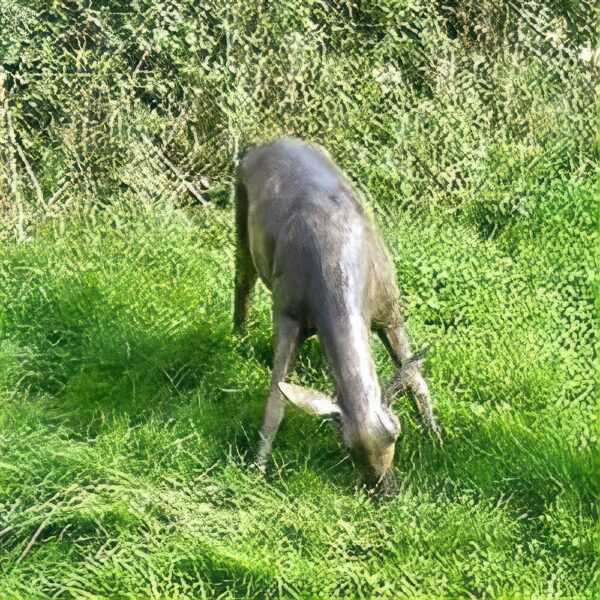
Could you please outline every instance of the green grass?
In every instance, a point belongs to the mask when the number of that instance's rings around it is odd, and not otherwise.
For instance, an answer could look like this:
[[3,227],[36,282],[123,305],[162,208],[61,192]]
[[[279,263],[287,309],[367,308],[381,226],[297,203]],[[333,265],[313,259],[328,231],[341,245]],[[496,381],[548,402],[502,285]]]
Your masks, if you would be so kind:
[[[278,437],[267,479],[250,470],[272,359],[269,296],[263,288],[257,294],[247,340],[231,335],[233,236],[231,214],[218,209],[170,212],[113,206],[90,223],[73,219],[41,225],[29,241],[0,243],[0,598],[204,597],[523,598],[593,598],[597,574],[596,408],[594,394],[595,307],[592,299],[595,186],[583,183],[551,192],[524,217],[505,223],[492,240],[480,229],[477,210],[450,219],[377,212],[396,262],[414,345],[431,344],[426,369],[446,439],[443,450],[422,437],[406,399],[396,403],[404,428],[395,463],[401,490],[395,499],[377,505],[357,486],[357,476],[332,427],[290,408]],[[300,355],[294,378],[322,388],[330,386],[318,342],[310,341]],[[392,364],[378,343],[372,342],[382,382],[392,374]]]

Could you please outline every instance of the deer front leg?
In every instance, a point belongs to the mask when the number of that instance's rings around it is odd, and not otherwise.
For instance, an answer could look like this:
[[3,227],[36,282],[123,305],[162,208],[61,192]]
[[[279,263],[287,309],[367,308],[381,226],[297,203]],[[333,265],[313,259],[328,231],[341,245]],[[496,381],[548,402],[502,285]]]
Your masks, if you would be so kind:
[[271,381],[271,389],[267,400],[262,427],[260,433],[261,440],[257,458],[258,467],[264,469],[276,435],[284,414],[285,400],[278,386],[279,382],[284,381],[290,370],[300,343],[301,327],[296,321],[286,317],[279,317],[275,319],[276,339],[275,355]]
[[413,400],[420,415],[424,429],[429,433],[435,435],[442,443],[440,427],[434,415],[431,398],[428,386],[420,371],[421,360],[413,356],[407,332],[401,325],[395,325],[378,331],[381,340],[399,369],[399,373],[395,380],[394,393],[411,390]]

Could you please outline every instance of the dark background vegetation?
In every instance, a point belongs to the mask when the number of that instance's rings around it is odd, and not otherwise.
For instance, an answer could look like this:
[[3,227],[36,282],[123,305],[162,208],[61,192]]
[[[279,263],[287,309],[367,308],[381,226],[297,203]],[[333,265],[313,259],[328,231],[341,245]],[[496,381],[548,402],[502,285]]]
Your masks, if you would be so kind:
[[[597,444],[596,323],[597,161],[595,107],[598,61],[595,3],[562,0],[431,2],[421,0],[260,2],[0,0],[0,596],[8,598],[80,597],[238,597],[593,598],[597,575]],[[414,346],[431,345],[425,367],[446,437],[443,450],[421,437],[408,401],[396,403],[404,428],[395,465],[401,486],[396,499],[376,506],[356,485],[356,475],[331,428],[289,408],[266,480],[250,470],[272,360],[269,297],[260,288],[247,339],[231,336],[233,258],[232,191],[236,163],[244,148],[282,135],[298,136],[323,144],[350,177],[383,233],[394,257]],[[311,340],[299,358],[294,380],[325,389],[331,388],[319,344]],[[372,342],[382,382],[392,374],[392,365],[379,344]]]

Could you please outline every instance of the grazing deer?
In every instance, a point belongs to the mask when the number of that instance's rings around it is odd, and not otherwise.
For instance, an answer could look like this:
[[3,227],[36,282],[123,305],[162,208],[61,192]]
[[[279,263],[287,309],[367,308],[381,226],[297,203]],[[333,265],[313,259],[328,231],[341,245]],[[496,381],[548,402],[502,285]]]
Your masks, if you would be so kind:
[[[398,367],[397,389],[410,389],[426,430],[440,437],[440,430],[433,413],[428,387],[413,356],[404,326],[394,267],[381,239],[345,178],[323,152],[305,142],[287,139],[249,150],[240,167],[236,204],[237,248],[236,259],[234,330],[243,334],[250,295],[258,275],[272,292],[274,329],[276,338],[272,383],[265,410],[258,461],[261,466],[265,464],[284,413],[284,397],[305,410],[339,420],[344,440],[356,465],[369,485],[378,485],[390,468],[400,427],[399,421],[382,397],[369,344],[371,330],[376,331]],[[336,395],[333,400],[318,391],[284,383],[301,342],[315,333],[319,336],[335,379]]]

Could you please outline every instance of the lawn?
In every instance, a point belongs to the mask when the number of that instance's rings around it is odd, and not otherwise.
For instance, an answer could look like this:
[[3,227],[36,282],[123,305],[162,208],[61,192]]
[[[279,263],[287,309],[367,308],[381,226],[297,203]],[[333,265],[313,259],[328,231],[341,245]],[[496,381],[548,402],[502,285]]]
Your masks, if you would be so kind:
[[[394,465],[401,489],[395,498],[377,504],[358,485],[358,476],[341,447],[335,429],[290,406],[265,478],[251,469],[272,357],[269,295],[262,287],[255,298],[248,336],[243,340],[232,335],[233,211],[212,206],[175,211],[123,200],[87,219],[42,220],[27,241],[0,241],[0,597],[140,598],[350,597],[377,598],[593,598],[597,577],[596,433],[594,388],[595,308],[592,298],[595,183],[585,182],[552,189],[527,217],[511,221],[493,238],[482,236],[473,218],[445,218],[375,207],[372,211],[394,256],[410,331],[416,345],[430,344],[425,368],[446,440],[442,449],[422,436],[407,398],[395,404],[404,426]],[[293,380],[324,389],[332,389],[318,341],[310,340],[298,360]],[[392,375],[392,364],[378,341],[372,340],[381,381]]]

